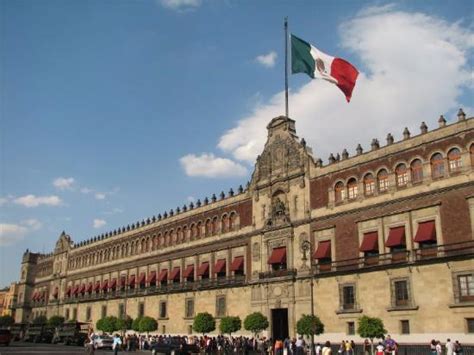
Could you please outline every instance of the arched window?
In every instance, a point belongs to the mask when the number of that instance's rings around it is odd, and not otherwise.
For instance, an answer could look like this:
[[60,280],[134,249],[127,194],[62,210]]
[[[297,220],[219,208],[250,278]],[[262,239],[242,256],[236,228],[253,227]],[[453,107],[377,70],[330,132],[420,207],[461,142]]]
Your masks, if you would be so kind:
[[212,235],[213,235],[217,234],[219,229],[218,218],[216,217],[214,217],[212,221]]
[[419,183],[423,181],[423,165],[420,159],[415,159],[411,164],[411,179],[413,184]]
[[195,240],[193,239],[196,238],[197,234],[197,229],[196,224],[193,223],[190,228],[191,234],[191,240]]
[[230,215],[229,222],[229,230],[232,231],[236,230],[237,226],[237,214],[234,212],[233,211]]
[[183,233],[181,228],[179,227],[177,230],[177,241],[178,243],[182,243],[183,241]]
[[432,156],[431,161],[432,177],[435,178],[439,178],[444,176],[444,170],[445,168],[444,164],[444,160],[441,154],[437,153]]
[[187,226],[183,226],[182,230],[183,238],[183,242],[184,242],[189,239],[187,238],[189,237],[188,234],[189,234]]
[[345,199],[345,195],[346,193],[345,188],[343,182],[338,182],[335,186],[335,202],[337,203],[342,201]]
[[384,169],[383,169],[378,173],[377,177],[378,183],[378,189],[380,193],[385,192],[388,190],[389,186],[388,174],[386,170]]
[[229,229],[229,218],[227,214],[224,214],[222,217],[221,229],[223,233],[227,232]]
[[470,153],[471,165],[474,165],[474,145],[473,143],[470,147]]
[[209,219],[207,219],[205,225],[205,236],[210,236],[212,233],[212,221]]
[[457,148],[453,148],[448,152],[448,156],[449,168],[450,172],[459,172],[462,167],[462,163],[460,150]]
[[374,174],[369,173],[365,175],[364,180],[364,189],[365,195],[369,196],[374,194],[375,192],[375,179],[373,175]]
[[196,229],[196,237],[199,238],[201,237],[202,231],[202,224],[200,220],[197,224]]
[[408,172],[405,164],[399,164],[396,168],[396,176],[397,186],[399,187],[403,187],[407,185],[408,181]]
[[347,186],[348,192],[348,197],[349,199],[353,199],[357,198],[358,194],[358,186],[357,181],[355,178],[351,178],[348,182]]

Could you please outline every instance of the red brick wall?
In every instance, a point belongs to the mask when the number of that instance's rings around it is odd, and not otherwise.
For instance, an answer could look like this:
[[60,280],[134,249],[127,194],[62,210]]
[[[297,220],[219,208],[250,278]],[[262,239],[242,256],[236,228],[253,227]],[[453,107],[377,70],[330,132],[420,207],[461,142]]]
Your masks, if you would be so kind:
[[466,241],[472,239],[472,229],[468,204],[465,191],[453,191],[450,193],[443,196],[442,203],[440,207],[441,223],[442,230],[444,241],[446,244]]

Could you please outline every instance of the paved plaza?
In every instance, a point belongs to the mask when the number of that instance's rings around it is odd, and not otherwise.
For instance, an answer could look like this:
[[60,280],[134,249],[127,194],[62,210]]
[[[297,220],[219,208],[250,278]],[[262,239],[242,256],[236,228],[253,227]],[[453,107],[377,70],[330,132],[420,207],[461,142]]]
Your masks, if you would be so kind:
[[[8,347],[4,346],[0,346],[0,355],[30,355],[28,354],[47,355],[51,354],[56,355],[76,355],[80,354],[82,355],[86,354],[85,349],[81,347],[75,346],[56,345],[48,344],[43,344],[21,343],[16,342],[12,343]],[[97,350],[94,354],[100,355],[113,354],[113,350]],[[152,351],[137,351],[131,353],[135,354],[150,354]]]

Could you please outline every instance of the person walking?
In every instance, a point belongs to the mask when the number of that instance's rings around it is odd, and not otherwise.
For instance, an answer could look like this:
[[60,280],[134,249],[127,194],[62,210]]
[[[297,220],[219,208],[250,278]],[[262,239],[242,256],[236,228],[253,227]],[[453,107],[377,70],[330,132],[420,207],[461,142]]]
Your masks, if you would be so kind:
[[363,349],[364,355],[369,355],[371,350],[371,346],[369,340],[367,339],[365,339],[363,345]]
[[452,343],[449,337],[447,340],[446,346],[445,344],[446,350],[446,355],[454,355],[454,353],[455,347],[453,341]]
[[436,341],[437,340],[433,339],[432,340],[430,343],[430,349],[431,355],[436,355],[437,353],[436,345],[437,345]]
[[94,341],[95,335],[91,330],[88,334],[88,337],[86,343],[86,353],[89,355],[93,355],[95,354],[95,350]]
[[326,341],[322,350],[322,355],[332,355],[331,344],[329,341]]
[[120,345],[121,347],[122,342],[118,334],[115,334],[113,339],[113,343],[112,348],[114,352],[114,355],[117,355],[119,350],[120,350]]
[[441,355],[442,353],[442,346],[440,341],[438,340],[436,344],[436,353],[437,355]]

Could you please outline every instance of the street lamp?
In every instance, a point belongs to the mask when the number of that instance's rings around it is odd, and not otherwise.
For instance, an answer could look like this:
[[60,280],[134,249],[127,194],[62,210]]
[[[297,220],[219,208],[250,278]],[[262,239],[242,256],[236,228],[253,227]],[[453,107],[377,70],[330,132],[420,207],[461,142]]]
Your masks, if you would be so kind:
[[[313,261],[310,255],[309,267],[310,265],[310,296],[311,318],[311,325],[310,354],[315,355],[314,339],[314,335],[315,331],[313,322],[314,320],[314,307],[313,284],[314,286],[313,279]],[[302,260],[305,264],[307,260],[307,252],[310,252],[312,248],[312,243],[308,240],[304,240],[301,245],[301,250],[303,254]]]

